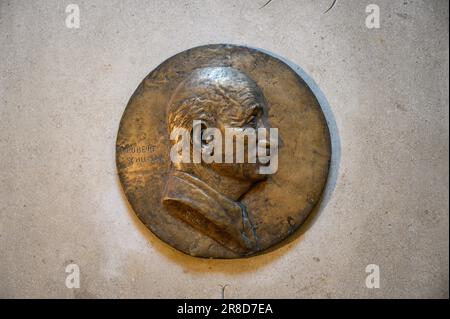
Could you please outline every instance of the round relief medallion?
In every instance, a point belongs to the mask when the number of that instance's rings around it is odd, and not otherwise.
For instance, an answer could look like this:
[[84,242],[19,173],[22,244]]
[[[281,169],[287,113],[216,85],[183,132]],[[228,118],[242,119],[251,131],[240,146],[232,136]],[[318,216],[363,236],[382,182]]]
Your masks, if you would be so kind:
[[129,100],[120,123],[116,147],[116,160],[120,180],[127,198],[138,217],[156,236],[169,245],[187,254],[198,257],[221,258],[239,258],[254,255],[284,240],[300,227],[320,199],[327,180],[331,155],[330,134],[323,112],[315,96],[300,76],[284,62],[258,50],[239,46],[219,44],[196,47],[180,53],[164,61],[143,80]]

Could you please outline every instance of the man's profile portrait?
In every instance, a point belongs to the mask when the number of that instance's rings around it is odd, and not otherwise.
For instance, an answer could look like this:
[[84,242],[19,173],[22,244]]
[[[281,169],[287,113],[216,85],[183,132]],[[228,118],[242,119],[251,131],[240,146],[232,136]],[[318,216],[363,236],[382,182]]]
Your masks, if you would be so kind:
[[[183,162],[173,163],[171,168],[162,199],[169,212],[189,225],[229,249],[242,255],[252,253],[258,249],[258,239],[246,207],[240,202],[240,198],[249,191],[254,184],[265,179],[266,175],[260,174],[259,167],[263,165],[260,161],[237,163],[226,163],[224,159],[220,162]],[[167,109],[167,126],[169,134],[175,129],[184,129],[192,134],[194,121],[201,121],[201,131],[214,128],[224,135],[227,128],[252,129],[267,128],[267,104],[261,90],[253,80],[241,71],[231,67],[209,67],[194,70],[180,83],[171,96]],[[211,147],[212,139],[201,139],[200,144],[201,151],[210,155],[216,150]],[[269,142],[258,140],[259,145],[269,148]]]

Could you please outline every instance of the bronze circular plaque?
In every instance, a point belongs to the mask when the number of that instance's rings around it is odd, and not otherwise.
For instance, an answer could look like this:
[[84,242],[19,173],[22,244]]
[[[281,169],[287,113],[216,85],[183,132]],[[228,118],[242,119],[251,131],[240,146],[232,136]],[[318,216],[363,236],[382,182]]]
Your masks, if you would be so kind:
[[[187,254],[198,257],[235,258],[249,256],[262,251],[282,241],[298,229],[320,199],[327,180],[331,155],[330,135],[324,115],[313,93],[298,74],[282,61],[258,50],[234,45],[206,45],[182,52],[166,60],[145,78],[131,97],[122,117],[117,139],[116,158],[119,177],[125,193],[133,209],[143,223],[164,242]],[[238,152],[238,144],[244,148]]]

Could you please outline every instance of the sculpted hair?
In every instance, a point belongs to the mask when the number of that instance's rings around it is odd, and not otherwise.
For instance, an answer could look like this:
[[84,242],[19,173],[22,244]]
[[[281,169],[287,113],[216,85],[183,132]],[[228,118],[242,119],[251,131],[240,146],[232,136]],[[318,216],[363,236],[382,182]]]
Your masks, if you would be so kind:
[[169,102],[168,109],[168,124],[169,134],[175,128],[180,128],[191,129],[193,120],[202,120],[210,127],[215,127],[218,118],[222,119],[226,122],[233,126],[242,127],[252,112],[253,108],[265,102],[262,93],[254,81],[241,72],[235,69],[227,67],[219,67],[215,68],[205,68],[196,70],[178,86]]

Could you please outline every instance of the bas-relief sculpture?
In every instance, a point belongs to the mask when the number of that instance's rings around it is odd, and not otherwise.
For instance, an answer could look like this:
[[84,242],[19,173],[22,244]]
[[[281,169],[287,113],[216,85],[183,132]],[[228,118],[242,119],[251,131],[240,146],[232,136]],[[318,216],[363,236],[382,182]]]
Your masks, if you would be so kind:
[[[283,62],[257,50],[231,45],[208,45],[187,50],[167,60],[146,77],[131,98],[122,119],[117,140],[117,164],[120,179],[127,197],[134,210],[147,227],[165,242],[183,252],[197,257],[234,258],[249,256],[265,250],[286,238],[299,228],[319,200],[327,179],[331,150],[328,128],[319,104],[310,90],[300,77]],[[215,128],[225,135],[225,128],[268,128],[273,125],[279,128],[279,170],[271,175],[260,174],[261,162],[222,163],[174,163],[169,157],[170,149],[175,142],[168,137],[175,127],[192,131],[193,120],[202,120],[202,129]],[[271,142],[258,140],[261,145],[269,148]],[[208,141],[202,141],[202,147],[208,150]],[[146,150],[137,155],[139,149]]]
[[[257,237],[252,223],[248,215],[246,206],[238,199],[249,190],[253,184],[266,178],[266,175],[260,175],[258,168],[259,162],[253,163],[215,163],[207,164],[203,162],[198,164],[190,163],[182,163],[175,165],[169,176],[165,192],[163,196],[163,201],[176,215],[187,223],[236,253],[245,254],[257,250]],[[179,85],[169,103],[168,116],[168,123],[169,133],[174,126],[192,129],[193,120],[201,119],[206,127],[219,128],[225,137],[225,127],[248,127],[259,128],[267,125],[266,105],[261,91],[253,80],[236,69],[228,67],[215,67],[213,68],[201,68],[194,71]]]

